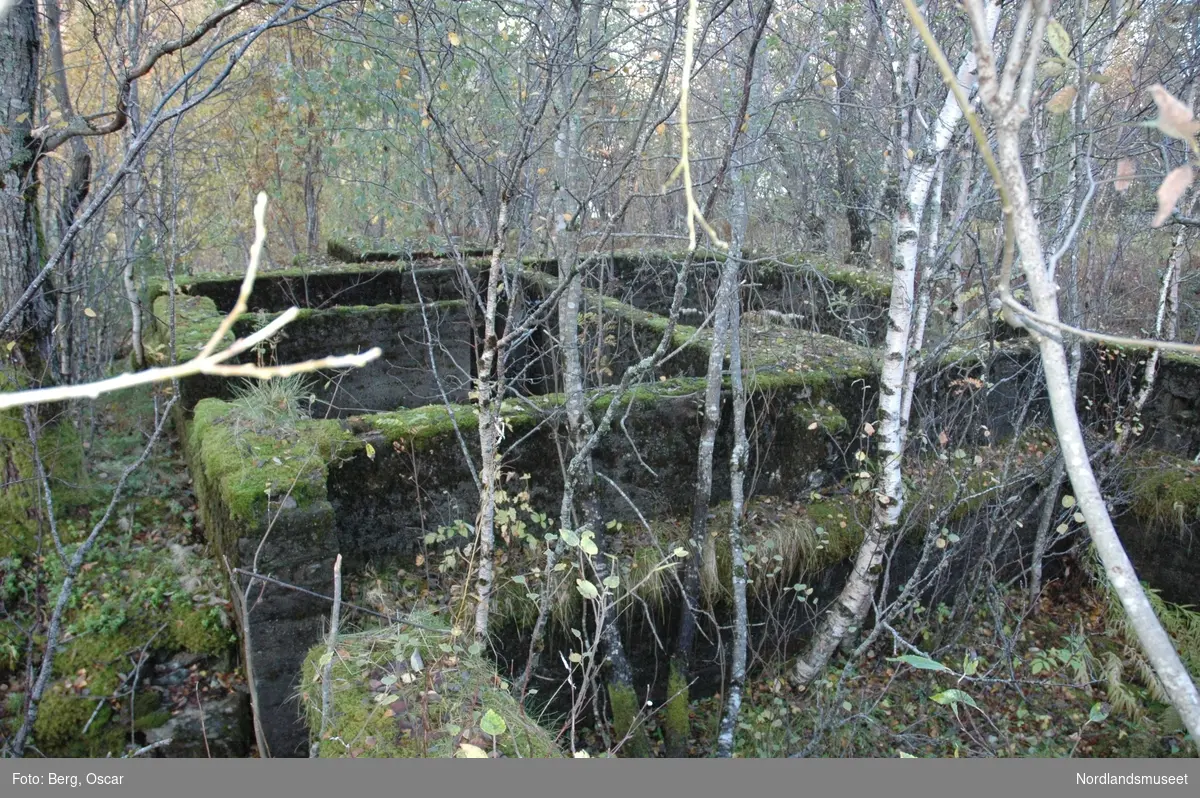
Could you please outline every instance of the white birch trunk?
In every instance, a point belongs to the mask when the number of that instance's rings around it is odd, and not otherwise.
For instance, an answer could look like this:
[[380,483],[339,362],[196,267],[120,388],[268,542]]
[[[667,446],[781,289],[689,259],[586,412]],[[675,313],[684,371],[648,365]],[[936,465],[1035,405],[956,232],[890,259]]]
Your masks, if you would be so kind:
[[496,319],[501,285],[501,264],[507,232],[508,214],[508,198],[501,196],[496,227],[496,240],[491,257],[487,279],[483,350],[479,358],[476,390],[478,397],[478,434],[481,452],[480,484],[480,509],[477,517],[476,534],[477,546],[475,554],[478,562],[476,579],[477,597],[474,632],[477,639],[485,640],[488,634],[494,567],[494,529],[496,509],[496,486],[499,464],[499,446],[503,430],[500,409],[503,393],[498,366],[498,340]]
[[[879,425],[877,431],[880,471],[876,484],[871,517],[851,573],[843,589],[822,618],[805,653],[798,659],[791,678],[798,686],[807,686],[822,672],[841,642],[861,625],[868,612],[887,545],[899,521],[904,502],[902,463],[904,435],[903,405],[913,313],[913,296],[919,252],[920,226],[940,155],[947,149],[954,129],[964,116],[952,93],[948,93],[925,141],[910,167],[904,200],[897,217],[888,331],[880,383]],[[973,89],[976,58],[972,51],[964,57],[956,78],[966,92]],[[988,34],[994,34],[1000,6],[989,2],[987,13]]]
[[[1119,599],[1146,656],[1166,693],[1194,739],[1200,739],[1200,697],[1170,638],[1156,616],[1113,525],[1089,458],[1075,404],[1066,352],[1059,334],[1030,330],[1040,349],[1052,414],[1065,466],[1076,500],[1112,588]],[[1057,287],[1049,275],[1038,222],[1033,213],[1020,147],[1020,126],[1027,115],[1032,91],[1032,66],[1038,57],[1048,9],[1046,1],[1036,3],[1027,57],[1030,67],[1017,84],[1015,68],[1001,80],[997,78],[991,44],[977,34],[975,46],[980,58],[984,97],[995,124],[996,156],[1011,215],[1012,227],[1035,313],[1055,324],[1059,321]],[[977,0],[968,0],[967,7],[975,32],[982,29],[982,11]],[[1025,37],[1025,30],[1017,30],[1014,36]]]

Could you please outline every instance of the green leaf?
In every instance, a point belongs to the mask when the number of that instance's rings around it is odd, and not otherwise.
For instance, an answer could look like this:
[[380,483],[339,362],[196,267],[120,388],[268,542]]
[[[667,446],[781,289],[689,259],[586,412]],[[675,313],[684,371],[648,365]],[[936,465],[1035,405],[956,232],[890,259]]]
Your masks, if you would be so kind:
[[511,578],[513,583],[520,584],[526,584],[526,578],[522,575],[516,575]]
[[961,703],[979,709],[971,696],[963,691],[958,689],[950,689],[930,697],[937,703],[944,705],[951,705]]
[[582,538],[580,544],[581,551],[590,556],[594,556],[598,554],[599,550],[592,536],[589,535]]
[[618,588],[620,584],[620,578],[616,575],[610,575],[603,580],[603,585],[611,590],[614,590]]
[[1056,20],[1051,20],[1048,25],[1046,31],[1047,39],[1058,56],[1067,62],[1071,62],[1070,53],[1072,44],[1070,36],[1062,25]]
[[597,588],[589,581],[581,579],[577,579],[576,584],[578,592],[586,599],[596,599],[599,595]]
[[1102,723],[1109,715],[1109,709],[1103,702],[1096,702],[1091,708],[1089,714],[1089,722],[1094,723]]
[[507,731],[507,725],[503,718],[492,709],[488,709],[485,713],[480,723],[480,728],[484,733],[494,737],[501,735]]
[[1057,77],[1062,75],[1065,70],[1062,64],[1057,61],[1050,60],[1042,63],[1040,66],[1046,76]]
[[1062,499],[1062,506],[1068,509],[1075,506],[1076,502],[1075,497],[1071,495],[1065,495]]
[[899,758],[908,759],[915,759],[919,757],[917,757],[904,751],[899,751]]
[[954,671],[941,663],[923,656],[909,654],[900,657],[892,658],[888,658],[888,661],[895,661],[902,662],[920,670],[927,670],[951,673]]
[[573,531],[564,529],[560,533],[563,542],[567,545],[572,547],[576,547],[580,545],[580,537]]

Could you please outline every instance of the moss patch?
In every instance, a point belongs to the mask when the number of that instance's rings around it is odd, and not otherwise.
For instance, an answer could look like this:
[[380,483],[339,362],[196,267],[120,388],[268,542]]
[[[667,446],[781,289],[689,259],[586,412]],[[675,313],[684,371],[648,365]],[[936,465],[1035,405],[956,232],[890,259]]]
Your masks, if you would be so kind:
[[672,661],[668,681],[667,692],[668,698],[662,721],[668,756],[675,757],[686,756],[691,728],[689,690],[688,682],[679,671],[676,663]]
[[1131,510],[1142,520],[1150,525],[1176,528],[1200,522],[1200,465],[1185,459],[1157,453],[1152,457],[1144,458],[1129,470],[1126,479],[1126,486],[1131,494]]
[[[191,296],[177,293],[175,301],[176,343],[179,360],[184,360],[193,357],[202,350],[218,329],[225,315],[218,310],[213,300],[203,296]],[[152,302],[157,334],[160,343],[165,342],[170,321],[170,297],[161,294]],[[229,331],[218,345],[218,351],[233,343],[234,335]]]
[[[644,724],[638,721],[640,704],[634,691],[631,687],[615,684],[610,682],[607,687],[613,726],[614,742],[624,741],[619,750],[619,755],[630,758],[647,758],[650,754],[649,745]],[[684,700],[684,712],[687,705]]]
[[[107,703],[68,693],[55,685],[43,696],[34,728],[34,739],[39,750],[51,757],[89,758],[103,757],[109,754],[118,754],[124,750],[126,732],[119,725],[110,723],[114,715]],[[88,729],[87,735],[81,732],[86,725]]]
[[[464,744],[507,757],[535,758],[562,757],[550,733],[521,714],[517,702],[491,664],[431,614],[420,614],[418,622],[429,629],[397,626],[339,637],[332,669],[332,708],[327,734],[319,743],[321,757],[413,758],[418,757],[450,758],[462,754]],[[326,646],[315,647],[304,661],[301,700],[313,737],[321,727],[321,675]]]
[[[21,409],[0,410],[0,468],[5,475],[0,481],[0,558],[24,556],[34,551],[40,531],[49,531],[43,516],[42,487],[37,479],[33,458],[33,451]],[[80,441],[77,431],[67,418],[42,425],[38,450],[44,466],[51,479],[51,489],[60,507],[66,499],[77,498],[85,479]]]
[[362,446],[335,420],[300,420],[287,430],[249,427],[237,424],[230,402],[206,398],[199,403],[187,432],[189,450],[208,485],[216,487],[221,501],[233,519],[257,524],[267,509],[269,497],[275,499],[287,495],[300,505],[325,498],[328,463],[345,449]]

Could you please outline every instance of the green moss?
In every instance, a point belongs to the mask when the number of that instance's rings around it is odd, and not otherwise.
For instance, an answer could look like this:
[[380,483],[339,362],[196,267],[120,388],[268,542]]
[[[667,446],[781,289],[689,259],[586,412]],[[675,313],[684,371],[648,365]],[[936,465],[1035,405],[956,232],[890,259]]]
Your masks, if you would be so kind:
[[[422,305],[415,304],[406,304],[341,305],[327,308],[300,308],[292,324],[315,318],[350,319],[359,318],[403,316],[422,313]],[[435,302],[427,303],[426,308],[447,311],[467,308],[467,303],[463,300],[441,300]],[[255,316],[253,329],[260,329],[276,318],[281,313],[266,313]]]
[[215,656],[221,656],[227,653],[235,638],[226,618],[219,608],[211,606],[195,607],[185,596],[172,602],[172,610],[168,628],[171,642],[180,649],[194,653]]
[[818,570],[856,555],[863,538],[863,525],[868,522],[869,509],[867,502],[850,496],[841,496],[811,502],[805,505],[805,514],[812,525],[818,548],[814,547],[812,560],[805,565],[811,570]]
[[677,758],[687,756],[691,726],[690,713],[689,686],[687,681],[680,672],[676,663],[672,662],[669,675],[667,690],[668,700],[664,708],[663,727],[668,756]]
[[140,714],[135,716],[134,725],[135,729],[141,731],[157,728],[164,725],[170,721],[172,717],[171,712],[164,710],[159,710],[143,715]]
[[644,725],[639,722],[638,716],[641,706],[632,687],[609,682],[607,687],[615,741],[624,741],[619,750],[620,755],[630,758],[646,758],[650,756],[649,744]]
[[[175,301],[176,343],[179,360],[187,360],[200,352],[217,331],[225,315],[218,310],[213,300],[207,297],[176,294]],[[156,321],[156,338],[161,345],[167,341],[170,312],[170,297],[164,294],[153,300],[153,314]],[[227,332],[218,345],[218,351],[234,343],[235,337],[232,332]]]
[[362,419],[366,428],[378,431],[388,443],[399,441],[414,443],[427,442],[445,435],[452,435],[456,425],[464,433],[478,428],[477,408],[465,405],[429,405],[423,407],[370,415]]
[[[33,451],[21,409],[0,410],[0,467],[5,475],[0,482],[0,557],[28,555],[36,549],[39,532],[48,530],[43,519],[44,498],[34,465]],[[52,490],[61,510],[66,501],[86,493],[81,444],[78,433],[68,419],[61,418],[42,425],[38,447],[39,453],[47,473],[52,481]]]
[[210,489],[214,487],[232,519],[257,524],[267,509],[269,494],[273,499],[287,495],[301,505],[326,498],[327,465],[341,453],[361,446],[336,420],[301,420],[281,435],[280,430],[243,428],[230,417],[231,404],[211,398],[198,402],[187,432],[189,450]]
[[1126,480],[1128,489],[1132,497],[1131,510],[1143,521],[1150,525],[1176,528],[1200,521],[1200,466],[1189,460],[1156,453],[1153,458],[1147,458],[1129,470]]
[[847,383],[855,379],[873,377],[878,369],[871,350],[834,337],[783,326],[767,324],[748,326],[744,329],[742,343],[750,373],[746,381],[747,391],[766,391],[801,386],[810,388],[816,398],[840,383]]
[[[319,743],[321,757],[413,758],[418,757],[449,758],[458,753],[463,742],[490,751],[494,748],[507,757],[540,758],[564,756],[553,741],[553,735],[527,718],[491,663],[479,653],[473,653],[462,638],[451,633],[434,615],[419,612],[416,620],[429,629],[396,626],[338,637],[338,653],[332,664],[332,704],[327,733]],[[303,664],[300,699],[314,737],[321,726],[321,677],[325,645],[313,648]],[[484,732],[484,718],[489,711],[503,719],[505,730],[494,737]]]
[[[753,594],[790,587],[796,579],[803,579],[855,555],[862,540],[863,523],[868,509],[865,504],[847,496],[800,504],[787,503],[771,497],[755,498],[748,503],[742,530],[743,554],[747,568],[748,589]],[[732,557],[728,532],[731,520],[731,505],[726,502],[713,508],[703,557],[702,588],[706,602],[712,607],[729,600],[732,580]]]
[[[114,714],[106,701],[97,709],[97,699],[69,694],[60,686],[56,685],[46,692],[39,706],[38,718],[34,726],[34,742],[41,752],[52,757],[102,757],[108,754],[120,754],[124,749],[126,733],[118,724],[110,724]],[[82,731],[86,725],[89,729],[86,735]]]

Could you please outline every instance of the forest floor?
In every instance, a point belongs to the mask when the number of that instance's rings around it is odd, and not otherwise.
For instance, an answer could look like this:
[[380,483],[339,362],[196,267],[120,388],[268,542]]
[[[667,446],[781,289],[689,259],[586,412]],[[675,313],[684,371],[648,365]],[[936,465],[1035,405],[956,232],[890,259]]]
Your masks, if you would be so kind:
[[[129,476],[126,487],[79,576],[67,610],[52,682],[43,700],[34,733],[35,752],[66,756],[120,756],[127,748],[145,744],[148,733],[183,715],[220,704],[245,689],[232,657],[235,641],[222,575],[205,555],[195,498],[172,424],[168,424],[145,463]],[[151,435],[163,398],[149,390],[130,390],[96,403],[96,417],[81,419],[85,472],[69,492],[70,500],[55,503],[56,520],[67,556],[99,522],[123,471],[138,459]],[[29,630],[40,645],[62,581],[63,567],[47,539],[37,552],[9,553],[0,563],[0,736],[11,734],[20,718],[29,684],[26,657]],[[192,740],[203,757],[207,740]]]
[[[1048,585],[1035,614],[1025,612],[1025,598],[1014,593],[1000,599],[1009,622],[996,629],[990,609],[978,612],[973,623],[958,624],[945,604],[916,615],[896,632],[923,650],[939,639],[957,639],[937,660],[907,653],[884,635],[857,669],[832,668],[824,680],[801,694],[791,688],[782,669],[767,666],[749,683],[742,709],[738,755],[750,757],[1149,757],[1196,756],[1176,715],[1147,684],[1147,674],[1115,625],[1109,603],[1094,587]],[[698,703],[694,710],[695,752],[700,756],[714,747],[723,697],[717,695]]]

